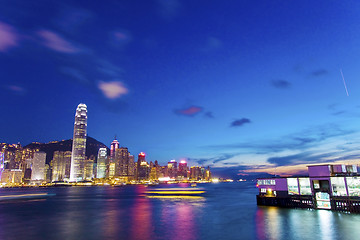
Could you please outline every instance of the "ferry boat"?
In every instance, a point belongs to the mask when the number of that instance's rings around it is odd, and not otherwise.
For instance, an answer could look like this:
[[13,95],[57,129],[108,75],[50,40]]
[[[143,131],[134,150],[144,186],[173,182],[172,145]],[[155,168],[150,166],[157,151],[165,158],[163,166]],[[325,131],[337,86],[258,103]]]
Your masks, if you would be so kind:
[[257,196],[257,205],[274,206],[293,208],[326,209],[336,211],[355,213],[360,213],[360,175],[356,165],[316,165],[308,166],[309,177],[293,177],[283,178],[279,177],[269,178],[261,178],[257,179],[257,186],[259,189],[259,193]]
[[203,195],[206,191],[202,188],[153,188],[155,189],[150,189],[145,192],[148,196],[199,196]]

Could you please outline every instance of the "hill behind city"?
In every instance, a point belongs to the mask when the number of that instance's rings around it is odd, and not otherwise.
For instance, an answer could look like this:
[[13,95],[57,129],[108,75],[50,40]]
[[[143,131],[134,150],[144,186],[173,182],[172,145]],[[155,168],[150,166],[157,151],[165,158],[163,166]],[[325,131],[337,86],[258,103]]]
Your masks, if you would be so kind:
[[[46,163],[49,164],[53,157],[54,152],[57,151],[72,151],[72,139],[67,139],[69,140],[55,141],[47,143],[40,143],[36,142],[26,145],[25,148],[36,149],[38,149],[46,153]],[[92,155],[96,157],[97,159],[97,155],[99,148],[107,148],[109,154],[109,148],[104,144],[91,137],[87,136],[86,145],[86,156],[89,157]]]

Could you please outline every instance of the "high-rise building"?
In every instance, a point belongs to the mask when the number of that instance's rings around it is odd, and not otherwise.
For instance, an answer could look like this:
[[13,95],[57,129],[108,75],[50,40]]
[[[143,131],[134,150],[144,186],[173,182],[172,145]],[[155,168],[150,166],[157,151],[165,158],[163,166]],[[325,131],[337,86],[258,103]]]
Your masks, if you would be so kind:
[[51,161],[52,171],[52,181],[60,181],[69,180],[70,176],[71,159],[71,155],[72,155],[71,151],[55,151],[53,156],[53,160]]
[[177,164],[176,160],[170,160],[172,161],[168,162],[168,174],[170,178],[176,178],[177,176]]
[[181,160],[179,164],[178,173],[178,177],[183,178],[187,178],[188,173],[188,169],[187,164],[185,160]]
[[150,171],[150,167],[148,163],[146,161],[142,161],[140,164],[140,166],[138,168],[138,179],[136,180],[149,180]]
[[0,151],[4,153],[4,169],[20,169],[22,166],[22,148],[20,144],[13,144],[1,143],[1,147]]
[[105,148],[100,148],[98,152],[97,167],[97,178],[105,178],[106,176],[106,169],[107,153],[107,149]]
[[211,174],[210,167],[208,166],[205,173],[205,179],[206,181],[210,181],[211,179]]
[[10,184],[12,183],[19,184],[22,182],[23,171],[20,169],[5,169],[2,174],[0,182]]
[[85,178],[84,171],[86,155],[85,156],[86,150],[86,146],[87,124],[87,106],[84,104],[79,104],[76,110],[75,116],[74,131],[72,149],[71,167],[70,172],[70,181],[81,181]]
[[5,167],[4,157],[4,153],[2,152],[0,152],[0,178],[1,180],[1,176],[3,171]]
[[154,166],[151,167],[150,165],[150,172],[149,176],[150,180],[158,180],[157,172],[157,168]]
[[136,180],[140,180],[139,173],[140,167],[142,162],[145,162],[146,163],[145,157],[145,153],[141,152],[140,152],[138,156],[138,160],[136,166]]
[[116,148],[115,157],[115,176],[129,176],[129,172],[130,164],[130,154],[127,147],[122,147],[117,149]]
[[115,136],[115,138],[111,144],[110,149],[110,158],[113,159],[114,159],[116,151],[116,149],[120,148],[119,147],[119,143],[116,138]]
[[[21,170],[23,171],[24,175],[24,179],[26,179],[25,175],[27,173],[30,171],[31,173],[31,162],[34,156],[34,153],[40,150],[38,149],[24,148],[23,150],[22,148],[21,161]],[[29,180],[32,178],[26,178]],[[29,162],[30,160],[30,165],[28,164]]]
[[94,176],[93,172],[94,168],[95,156],[92,155],[88,158],[86,158],[84,168],[84,179],[86,180],[90,180],[95,177]]
[[135,175],[135,164],[134,157],[133,155],[129,155],[129,167],[128,172],[129,170],[128,174],[129,176],[134,177]]
[[32,161],[32,167],[31,176],[31,180],[45,180],[45,171],[46,153],[44,152],[35,152]]
[[111,178],[115,176],[115,163],[109,163],[109,172],[108,177]]
[[2,144],[2,150],[1,150],[4,154],[5,169],[21,169],[23,165],[22,162],[22,146],[19,144]]
[[51,166],[50,168],[49,164],[45,164],[45,168],[44,173],[45,171],[44,177],[44,181],[45,179],[46,183],[50,183],[51,181],[52,173]]
[[193,180],[201,180],[203,178],[202,175],[202,167],[194,166],[190,168],[190,179]]

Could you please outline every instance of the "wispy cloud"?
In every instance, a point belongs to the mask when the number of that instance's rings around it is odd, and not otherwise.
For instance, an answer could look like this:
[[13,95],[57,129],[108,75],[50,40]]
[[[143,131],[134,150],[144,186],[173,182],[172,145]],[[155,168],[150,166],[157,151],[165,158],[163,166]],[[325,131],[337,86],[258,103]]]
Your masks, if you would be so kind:
[[0,52],[5,52],[9,50],[9,49],[17,46],[18,45],[19,37],[15,29],[11,26],[5,23],[1,22],[0,23]]
[[112,33],[113,38],[116,43],[120,43],[122,44],[127,43],[131,40],[131,36],[129,32],[125,30],[117,30]]
[[213,37],[208,37],[205,43],[205,45],[201,48],[201,51],[206,52],[210,52],[221,48],[223,45],[222,41],[220,39]]
[[159,9],[159,13],[162,14],[160,15],[166,19],[171,19],[175,18],[178,14],[180,9],[181,9],[181,4],[179,0],[157,0],[158,5]]
[[17,85],[8,85],[7,88],[8,89],[15,93],[20,94],[24,94],[26,91],[26,89]]
[[115,99],[119,98],[124,95],[126,95],[129,91],[123,84],[123,83],[119,81],[115,81],[109,82],[100,81],[98,85],[99,88],[107,98],[111,99]]
[[317,77],[322,76],[328,74],[328,71],[325,69],[320,69],[316,70],[312,72],[311,73],[312,76]]
[[204,113],[204,117],[209,118],[214,118],[214,116],[212,112],[209,111]]
[[222,154],[222,155],[214,157],[204,158],[188,158],[189,161],[194,162],[200,165],[210,165],[210,166],[216,163],[223,162],[228,160],[232,158],[238,154]]
[[340,111],[338,111],[331,114],[335,116],[341,115],[346,113],[346,111],[342,110]]
[[66,6],[61,10],[60,10],[59,14],[54,20],[55,25],[59,26],[63,31],[73,31],[75,30],[82,25],[87,22],[94,17],[94,14],[90,11],[86,9],[80,8],[75,8],[70,6]]
[[63,37],[56,33],[48,30],[41,30],[36,33],[41,37],[42,41],[42,44],[47,47],[55,51],[65,53],[69,53],[69,54],[73,53],[77,53],[81,51],[81,49],[77,47],[76,47],[70,42],[64,39]]
[[344,151],[340,151],[336,150],[337,151],[332,151],[321,153],[308,152],[304,152],[292,155],[288,155],[279,157],[272,157],[267,160],[268,162],[277,166],[284,166],[304,164],[324,163],[338,161],[350,160],[355,159],[359,159],[360,157],[360,152],[355,153],[351,153],[349,154]]
[[90,82],[84,75],[80,70],[74,68],[68,67],[64,67],[60,68],[60,71],[66,75],[71,77],[77,81],[78,82],[84,84],[89,84]]
[[104,74],[106,77],[117,78],[121,77],[121,75],[124,71],[121,67],[117,66],[106,60],[102,60],[104,59],[96,61],[98,65],[97,69],[100,73]]
[[271,81],[271,85],[276,88],[281,89],[285,89],[290,88],[291,84],[290,82],[285,80],[279,79],[277,80],[275,80]]
[[195,106],[194,105],[186,108],[180,109],[175,109],[174,112],[179,115],[182,115],[192,117],[203,111],[203,107]]
[[323,140],[324,141],[336,137],[345,136],[351,134],[355,132],[354,130],[341,129],[338,125],[334,124],[329,124],[327,125],[317,126],[305,129],[301,131],[292,133],[288,135],[282,136],[277,139],[267,139],[262,142],[257,141],[255,142],[248,141],[239,143],[235,143],[218,145],[206,146],[206,148],[217,150],[244,150],[248,151],[252,153],[261,154],[276,153],[287,150],[301,150],[321,144]]
[[251,120],[247,118],[242,118],[237,120],[236,120],[232,122],[230,126],[233,127],[239,127],[245,125],[243,124],[251,123]]

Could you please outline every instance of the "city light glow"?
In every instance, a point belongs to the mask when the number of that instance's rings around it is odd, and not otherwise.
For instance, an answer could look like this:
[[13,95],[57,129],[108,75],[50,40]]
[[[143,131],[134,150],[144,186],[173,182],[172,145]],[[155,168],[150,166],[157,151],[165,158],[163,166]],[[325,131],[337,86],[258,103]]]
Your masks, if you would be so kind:
[[146,191],[146,193],[151,194],[178,194],[185,195],[202,194],[206,192],[204,191]]

